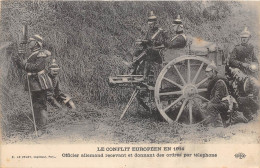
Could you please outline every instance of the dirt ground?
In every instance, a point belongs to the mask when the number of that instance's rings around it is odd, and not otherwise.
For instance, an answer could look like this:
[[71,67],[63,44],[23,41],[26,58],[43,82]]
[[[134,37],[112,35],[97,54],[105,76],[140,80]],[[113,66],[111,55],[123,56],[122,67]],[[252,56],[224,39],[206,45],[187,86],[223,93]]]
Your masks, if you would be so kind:
[[[77,110],[73,111],[65,107],[60,110],[49,106],[49,123],[47,127],[47,132],[36,137],[34,132],[32,122],[27,118],[31,116],[23,112],[14,118],[9,119],[10,124],[6,125],[2,122],[3,128],[3,143],[9,144],[10,143],[31,143],[35,144],[52,143],[116,143],[125,143],[129,144],[142,143],[158,143],[162,144],[167,143],[239,143],[247,143],[251,144],[260,143],[260,128],[259,123],[260,119],[259,115],[255,117],[255,119],[246,124],[239,124],[233,125],[227,128],[206,128],[201,126],[191,127],[181,127],[170,125],[164,121],[158,121],[154,115],[146,111],[140,106],[136,105],[131,107],[122,120],[119,119],[124,106],[116,108],[97,108],[99,106],[86,103],[81,99],[75,99],[75,103],[77,104]],[[24,99],[25,102],[17,102],[21,104],[27,102]]]

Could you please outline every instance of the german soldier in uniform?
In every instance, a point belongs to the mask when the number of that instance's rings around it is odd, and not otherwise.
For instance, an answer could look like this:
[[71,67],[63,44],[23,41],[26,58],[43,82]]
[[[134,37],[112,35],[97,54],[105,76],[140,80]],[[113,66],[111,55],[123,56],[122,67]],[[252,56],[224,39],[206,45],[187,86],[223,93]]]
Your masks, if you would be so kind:
[[136,69],[138,65],[139,65],[141,61],[144,61],[144,73],[143,78],[139,81],[147,80],[151,66],[152,62],[157,62],[155,63],[161,64],[162,63],[162,59],[160,51],[164,47],[165,39],[165,34],[164,30],[160,28],[156,25],[157,23],[157,18],[152,11],[151,11],[150,15],[148,19],[148,24],[149,28],[143,40],[135,42],[139,45],[139,46],[134,53],[134,60],[131,64],[134,70],[132,74],[135,74]]
[[168,42],[168,47],[169,49],[178,48],[184,48],[186,46],[187,40],[186,35],[184,33],[184,27],[180,18],[180,14],[179,16],[178,14],[177,19],[175,19],[172,26],[173,26],[173,28],[175,35],[174,37],[170,39],[170,42]]
[[225,126],[225,122],[228,118],[227,117],[227,112],[229,108],[229,104],[227,100],[223,101],[222,99],[228,96],[229,94],[228,88],[227,81],[226,79],[218,76],[217,73],[217,69],[216,65],[212,62],[206,69],[206,74],[210,81],[209,82],[207,89],[209,95],[209,99],[210,101],[206,104],[206,108],[209,115],[209,116],[206,120],[205,124],[207,125],[211,124],[214,127],[218,127]]
[[249,40],[251,36],[251,33],[247,30],[247,26],[241,33],[240,36],[241,40],[241,44],[236,45],[232,52],[231,53],[229,62],[230,68],[230,69],[233,73],[233,76],[239,80],[236,81],[237,85],[237,89],[236,94],[239,106],[239,107],[243,112],[246,118],[249,120],[253,119],[252,114],[252,113],[256,113],[256,112],[258,108],[258,103],[256,102],[256,98],[258,95],[259,91],[256,85],[257,77],[258,73],[258,60],[255,55],[254,53],[254,49],[253,45],[248,43]]
[[71,98],[69,95],[62,93],[60,87],[60,83],[57,77],[57,76],[59,72],[60,68],[56,63],[55,59],[53,59],[53,61],[50,67],[49,68],[49,74],[48,74],[51,79],[53,86],[53,88],[49,89],[47,92],[47,99],[50,104],[55,107],[60,108],[62,107],[60,103],[62,103],[71,108],[74,109],[76,108],[75,105],[71,99]]
[[247,30],[247,26],[241,33],[240,36],[241,40],[241,44],[236,45],[232,52],[230,57],[229,64],[231,67],[240,69],[241,71],[247,75],[254,75],[254,72],[250,71],[250,65],[253,63],[257,63],[258,65],[258,61],[254,53],[254,49],[253,45],[248,43],[249,40],[251,36],[251,33]]
[[[52,83],[47,73],[48,62],[48,58],[51,54],[49,51],[42,49],[43,41],[42,37],[38,35],[35,35],[30,38],[28,42],[28,46],[32,53],[31,54],[27,59],[21,60],[20,61],[21,66],[27,73],[27,81],[25,86],[25,90],[30,91],[32,104],[37,128],[41,130],[44,130],[47,123],[48,118],[47,107],[47,90],[51,88],[52,87]],[[20,50],[19,50],[19,54],[25,52]]]

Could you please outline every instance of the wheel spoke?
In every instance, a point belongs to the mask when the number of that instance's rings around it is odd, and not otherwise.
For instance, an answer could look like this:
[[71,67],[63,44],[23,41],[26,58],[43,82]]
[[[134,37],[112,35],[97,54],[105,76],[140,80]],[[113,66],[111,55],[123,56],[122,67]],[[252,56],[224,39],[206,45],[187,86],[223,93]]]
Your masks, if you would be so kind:
[[188,58],[187,63],[187,83],[190,83],[190,77],[191,73],[190,68],[190,60]]
[[160,96],[167,95],[178,95],[183,93],[181,90],[179,91],[169,92],[159,93]]
[[202,84],[206,82],[208,79],[208,77],[205,78],[197,84],[196,85],[197,88]]
[[189,99],[185,99],[183,102],[183,103],[180,109],[175,121],[177,122],[179,119],[181,115],[188,100]]
[[198,91],[198,93],[202,92],[206,92],[207,90],[207,88],[200,88],[196,90]]
[[209,100],[204,97],[200,95],[197,95],[196,97],[208,102]]
[[201,64],[199,69],[196,74],[193,80],[192,81],[192,82],[194,85],[199,75],[204,64],[204,62],[201,63],[203,64]]
[[169,82],[177,86],[182,89],[184,87],[171,80],[165,77],[162,79],[164,79]]
[[166,112],[167,110],[177,103],[185,97],[183,95],[181,96],[172,103],[167,107],[164,109],[162,110]]
[[184,85],[186,84],[186,82],[180,73],[176,66],[177,65],[173,65],[178,74]]
[[190,120],[190,124],[192,124],[192,117],[193,119],[192,112],[192,104],[190,100],[189,105],[189,114]]

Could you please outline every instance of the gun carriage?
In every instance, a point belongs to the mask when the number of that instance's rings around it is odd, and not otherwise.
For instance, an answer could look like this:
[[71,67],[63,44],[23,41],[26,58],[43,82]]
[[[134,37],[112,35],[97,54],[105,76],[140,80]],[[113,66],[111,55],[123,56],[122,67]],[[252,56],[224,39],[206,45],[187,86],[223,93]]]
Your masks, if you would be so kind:
[[224,46],[218,46],[212,43],[208,44],[214,46],[214,50],[206,48],[203,53],[199,51],[195,52],[192,51],[192,44],[189,48],[189,51],[180,56],[172,56],[170,61],[163,61],[163,63],[159,65],[154,63],[148,77],[148,81],[139,81],[139,79],[143,77],[143,64],[141,61],[136,70],[135,74],[129,75],[119,75],[115,77],[109,77],[109,83],[111,87],[124,87],[133,88],[134,90],[129,101],[124,110],[120,118],[121,119],[124,115],[133,101],[135,96],[140,105],[141,105],[147,110],[151,111],[155,110],[159,112],[164,119],[170,124],[177,123],[187,125],[199,124],[205,120],[205,111],[202,107],[202,103],[209,102],[207,92],[208,79],[205,72],[206,67],[214,61],[218,69],[220,75],[226,75],[228,52],[226,52]]

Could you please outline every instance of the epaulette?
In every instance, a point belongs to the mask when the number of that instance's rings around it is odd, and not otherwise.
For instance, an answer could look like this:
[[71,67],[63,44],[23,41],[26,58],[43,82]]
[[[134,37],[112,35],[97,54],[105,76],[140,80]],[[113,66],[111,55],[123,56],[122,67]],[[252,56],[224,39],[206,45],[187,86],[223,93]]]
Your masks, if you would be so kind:
[[37,56],[38,57],[46,57],[51,56],[51,52],[47,50],[43,50],[39,51],[39,52]]

